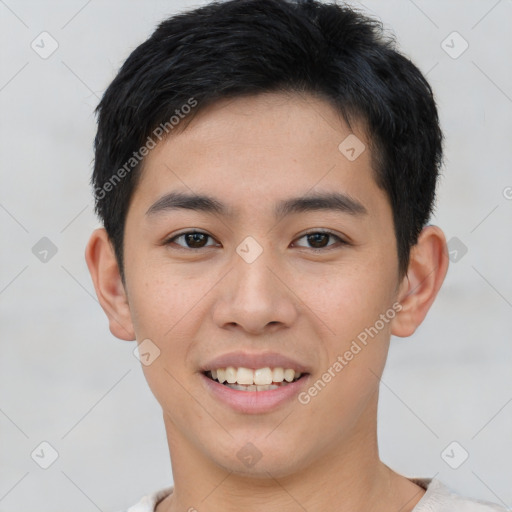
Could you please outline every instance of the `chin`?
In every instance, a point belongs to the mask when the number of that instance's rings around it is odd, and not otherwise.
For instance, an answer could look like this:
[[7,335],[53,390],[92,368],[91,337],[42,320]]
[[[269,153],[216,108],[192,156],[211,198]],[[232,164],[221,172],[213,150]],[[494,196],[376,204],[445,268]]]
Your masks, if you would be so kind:
[[[224,453],[210,453],[211,460],[226,471],[242,477],[259,479],[278,478],[283,478],[291,475],[295,473],[299,470],[301,465],[297,458],[296,444],[292,443],[288,446],[281,445],[280,449],[276,449],[271,443],[264,443],[264,436],[260,441],[248,442],[243,443],[236,440],[228,445]],[[294,457],[290,458],[290,453],[294,453]],[[234,449],[234,446],[242,446],[239,448]]]

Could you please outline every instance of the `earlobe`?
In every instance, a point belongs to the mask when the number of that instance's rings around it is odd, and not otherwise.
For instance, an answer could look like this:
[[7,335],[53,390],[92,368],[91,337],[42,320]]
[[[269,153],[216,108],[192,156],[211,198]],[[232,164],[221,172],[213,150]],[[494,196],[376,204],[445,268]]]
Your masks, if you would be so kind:
[[118,338],[129,341],[135,340],[135,335],[125,289],[123,285],[114,251],[107,234],[104,228],[99,228],[92,233],[85,252],[85,257],[94,285],[98,299],[109,320],[109,327],[112,334]]
[[445,237],[441,229],[435,226],[427,226],[420,233],[417,244],[411,248],[410,259],[407,273],[400,286],[398,299],[403,308],[393,320],[391,332],[394,336],[405,337],[412,335],[425,318],[445,278],[448,268],[448,261]]

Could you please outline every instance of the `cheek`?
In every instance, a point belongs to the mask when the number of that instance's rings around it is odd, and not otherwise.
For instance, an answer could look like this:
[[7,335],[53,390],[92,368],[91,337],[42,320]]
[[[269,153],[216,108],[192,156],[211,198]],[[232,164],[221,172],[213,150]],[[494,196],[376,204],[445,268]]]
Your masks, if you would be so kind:
[[141,366],[147,382],[153,394],[164,410],[170,410],[189,398],[180,384],[186,381],[190,373],[188,354],[192,346],[196,330],[195,325],[201,298],[205,293],[200,286],[189,285],[168,272],[161,276],[146,265],[146,271],[138,276],[138,287],[132,290],[131,308],[134,328],[139,341],[149,339],[157,348],[158,355],[151,364]]
[[171,336],[175,325],[179,325],[180,319],[185,319],[187,314],[191,314],[194,306],[205,292],[197,281],[192,282],[179,276],[175,270],[147,263],[134,266],[137,270],[132,276],[132,285],[130,289],[130,308],[137,337],[152,337],[163,342]]
[[356,336],[366,328],[371,326],[392,306],[394,299],[394,284],[387,274],[375,262],[371,265],[355,266],[348,270],[342,267],[329,273],[329,279],[322,279],[320,284],[317,280],[307,279],[302,282],[300,295],[306,298],[305,303],[329,328],[331,334],[342,343]]
[[[152,379],[151,373],[159,366],[170,371],[173,375],[185,377],[190,370],[195,371],[190,360],[190,353],[194,351],[200,337],[198,333],[208,315],[211,306],[206,299],[219,279],[217,275],[206,275],[202,272],[191,275],[184,275],[178,270],[167,265],[152,265],[148,264],[137,266],[138,272],[132,276],[134,284],[130,290],[130,306],[134,328],[138,340],[150,339],[159,349],[158,365],[143,368],[147,373],[148,381]],[[164,380],[170,379],[164,375]]]
[[319,374],[315,375],[316,387],[310,391],[323,397],[312,400],[313,408],[318,407],[319,415],[322,407],[332,403],[332,428],[338,428],[341,423],[348,421],[345,417],[347,411],[352,411],[357,418],[372,394],[378,390],[379,377],[382,373],[388,353],[391,322],[396,313],[393,308],[394,296],[394,284],[375,261],[373,267],[366,265],[359,270],[354,268],[352,272],[333,274],[329,284],[311,294],[312,302],[309,307],[328,325],[330,331],[323,340],[325,352]]
[[[382,374],[388,355],[391,321],[395,314],[389,295],[369,287],[361,288],[356,281],[351,287],[346,280],[343,293],[330,291],[330,297],[322,297],[324,308],[331,308],[328,316],[329,326],[336,334],[329,334],[324,340],[325,351],[320,369],[312,378],[301,403],[308,402],[310,417],[323,418],[321,428],[332,431],[349,430],[361,416],[379,388],[379,379]],[[324,414],[327,409],[329,414]]]

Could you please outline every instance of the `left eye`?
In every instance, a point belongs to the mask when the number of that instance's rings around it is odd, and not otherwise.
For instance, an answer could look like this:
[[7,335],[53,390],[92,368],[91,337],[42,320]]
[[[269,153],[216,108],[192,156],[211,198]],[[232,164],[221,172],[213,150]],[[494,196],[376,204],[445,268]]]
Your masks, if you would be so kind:
[[[330,238],[334,238],[339,242],[343,244],[346,242],[339,237],[330,232],[324,231],[319,231],[317,232],[311,232],[304,235],[297,240],[300,240],[306,238],[308,243],[312,245],[311,249],[318,250],[325,248],[323,247],[328,247],[332,245],[327,243]],[[305,247],[300,245],[299,245],[299,247]]]

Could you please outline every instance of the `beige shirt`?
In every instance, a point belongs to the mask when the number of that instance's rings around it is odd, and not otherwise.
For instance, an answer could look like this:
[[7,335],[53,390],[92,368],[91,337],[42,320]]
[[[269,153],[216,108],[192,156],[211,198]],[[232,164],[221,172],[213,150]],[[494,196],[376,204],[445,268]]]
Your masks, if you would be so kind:
[[[418,478],[409,478],[413,482],[426,490],[426,492],[413,510],[413,512],[511,512],[512,510],[490,502],[467,498],[462,497],[454,492],[440,481],[436,479]],[[173,487],[169,487],[143,497],[136,505],[129,508],[126,512],[154,512],[157,504],[162,500],[172,493]]]

